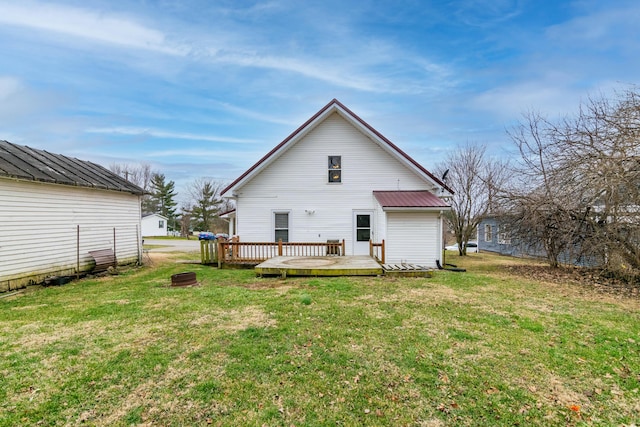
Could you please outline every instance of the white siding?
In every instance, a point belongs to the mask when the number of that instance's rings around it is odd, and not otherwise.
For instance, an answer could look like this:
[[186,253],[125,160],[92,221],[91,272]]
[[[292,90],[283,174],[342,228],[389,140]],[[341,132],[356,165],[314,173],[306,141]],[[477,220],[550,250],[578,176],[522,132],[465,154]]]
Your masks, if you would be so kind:
[[[151,236],[167,236],[167,224],[168,220],[162,216],[155,214],[154,214],[143,217],[141,220],[141,235],[144,237]],[[163,222],[163,226],[161,228],[159,225],[161,220]]]
[[430,267],[436,267],[435,259],[440,259],[441,236],[440,221],[439,213],[415,212],[387,212],[387,238],[385,242],[387,263],[413,263]]
[[[353,229],[352,224],[353,210],[374,210],[376,205],[372,190],[436,190],[420,176],[393,157],[376,143],[335,112],[240,189],[237,201],[237,233],[243,241],[273,241],[273,211],[290,211],[290,241],[325,241],[329,239],[346,239],[346,254],[352,254]],[[328,183],[328,156],[342,156],[342,183]],[[376,214],[375,227],[372,238],[378,242],[382,239],[384,222]]]
[[127,193],[35,182],[0,179],[0,290],[16,287],[32,282],[36,283],[51,275],[62,274],[72,274],[76,273],[78,242],[78,226],[80,227],[79,240],[80,270],[86,270],[92,265],[88,251],[114,247],[114,227],[117,259],[119,263],[135,262],[139,259],[140,241],[140,205],[138,196]]

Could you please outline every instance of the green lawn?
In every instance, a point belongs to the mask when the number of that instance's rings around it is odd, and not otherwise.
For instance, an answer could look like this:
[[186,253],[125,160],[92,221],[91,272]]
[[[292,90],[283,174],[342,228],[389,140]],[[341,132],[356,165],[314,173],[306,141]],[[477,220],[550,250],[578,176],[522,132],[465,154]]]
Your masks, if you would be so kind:
[[[116,277],[83,280],[60,287],[40,289],[0,299],[0,425],[168,425],[281,426],[368,425],[392,426],[507,425],[629,425],[640,423],[640,302],[636,299],[605,295],[574,284],[542,283],[505,273],[503,265],[517,261],[479,253],[462,260],[449,252],[446,260],[468,268],[468,273],[437,272],[431,279],[363,278],[256,278],[251,270],[219,270],[208,267],[155,261],[153,267],[130,270]],[[169,288],[171,274],[195,270],[201,287]]]

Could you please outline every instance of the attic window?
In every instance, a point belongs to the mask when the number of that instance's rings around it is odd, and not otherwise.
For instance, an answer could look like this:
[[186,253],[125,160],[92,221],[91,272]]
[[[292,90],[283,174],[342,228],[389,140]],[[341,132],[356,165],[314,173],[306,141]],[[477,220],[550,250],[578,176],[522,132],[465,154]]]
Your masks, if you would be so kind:
[[328,183],[341,183],[341,156],[328,156]]

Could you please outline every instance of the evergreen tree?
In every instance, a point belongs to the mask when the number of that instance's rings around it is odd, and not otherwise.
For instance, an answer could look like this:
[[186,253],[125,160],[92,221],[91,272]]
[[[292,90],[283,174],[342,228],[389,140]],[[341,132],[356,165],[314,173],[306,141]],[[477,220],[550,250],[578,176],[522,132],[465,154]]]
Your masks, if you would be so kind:
[[176,194],[174,181],[165,182],[166,179],[164,174],[155,173],[151,180],[151,196],[148,205],[146,206],[146,210],[153,213],[157,213],[168,218],[171,229],[174,229],[175,224],[176,208],[177,204],[174,199]]
[[220,205],[222,201],[219,197],[220,190],[223,188],[223,184],[212,180],[201,178],[192,183],[190,187],[190,192],[193,199],[193,204],[190,212],[195,223],[195,228],[204,231],[210,231],[213,227],[213,222],[217,214],[220,210]]

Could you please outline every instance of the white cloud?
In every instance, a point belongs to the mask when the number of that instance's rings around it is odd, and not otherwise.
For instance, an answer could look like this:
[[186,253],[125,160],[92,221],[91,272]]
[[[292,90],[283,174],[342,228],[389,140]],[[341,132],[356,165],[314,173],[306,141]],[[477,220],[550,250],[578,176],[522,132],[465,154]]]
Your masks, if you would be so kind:
[[202,135],[187,133],[170,132],[157,129],[136,127],[109,127],[105,128],[90,128],[85,131],[88,133],[113,134],[154,137],[156,138],[175,139],[201,141],[230,143],[235,144],[247,144],[259,142],[257,140],[206,135]]
[[566,22],[550,27],[547,31],[547,35],[554,44],[570,48],[581,47],[587,47],[591,50],[598,49],[608,49],[620,47],[637,52],[638,35],[637,24],[640,19],[640,10],[635,2],[627,6],[606,5],[602,10],[592,11],[576,17]]
[[[254,39],[246,37],[245,28],[232,21],[225,21],[222,16],[213,28],[192,28],[183,21],[173,19],[171,40],[166,32],[143,24],[141,19],[112,12],[32,1],[10,3],[0,3],[0,24],[12,27],[62,34],[82,43],[103,43],[128,49],[135,49],[175,56],[211,65],[224,64],[245,68],[283,71],[338,87],[373,93],[403,94],[428,92],[443,86],[450,75],[444,67],[381,40],[366,38],[348,30],[336,48],[329,47],[336,42],[332,38],[317,40],[319,50],[333,53],[325,56],[311,56],[289,48],[288,41],[274,34]],[[267,4],[267,9],[280,7],[276,4]],[[166,65],[157,69],[173,68]]]
[[515,0],[462,0],[456,4],[457,8],[454,13],[460,21],[467,25],[484,28],[491,27],[518,16],[522,11],[522,2]]
[[9,3],[0,3],[0,23],[12,26],[26,27],[31,29],[55,32],[83,39],[89,39],[110,44],[119,45],[124,47],[148,50],[174,55],[183,55],[187,53],[185,49],[167,42],[165,35],[160,31],[142,25],[128,18],[96,11],[60,5],[48,4],[36,2],[13,2]]
[[46,91],[37,91],[26,85],[21,79],[11,76],[0,76],[0,122],[5,124],[10,123],[14,124],[26,122],[33,123],[35,117],[39,114],[49,112],[67,103],[63,94]]
[[22,85],[18,79],[13,77],[5,76],[0,76],[0,102],[4,102],[13,95],[17,93],[23,89]]
[[228,112],[239,115],[244,117],[269,123],[288,125],[296,125],[296,122],[289,119],[284,119],[280,117],[275,117],[271,115],[258,112],[244,108],[233,105],[229,103],[223,102],[214,102]]

